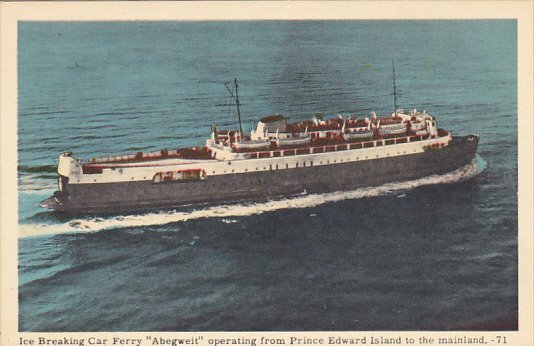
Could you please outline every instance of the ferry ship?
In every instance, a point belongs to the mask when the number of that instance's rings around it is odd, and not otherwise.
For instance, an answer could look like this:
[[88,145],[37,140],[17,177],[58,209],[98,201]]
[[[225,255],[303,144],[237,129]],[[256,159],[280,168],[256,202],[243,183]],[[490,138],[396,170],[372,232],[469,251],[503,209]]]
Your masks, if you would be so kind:
[[355,115],[339,115],[326,119],[319,113],[310,119],[292,123],[283,115],[269,115],[260,119],[255,128],[245,135],[241,123],[237,80],[232,88],[227,87],[236,102],[240,129],[220,130],[212,124],[211,135],[203,146],[93,158],[83,161],[66,152],[60,155],[58,167],[58,190],[49,198],[41,202],[41,206],[60,212],[77,213],[107,213],[171,208],[186,205],[272,198],[308,193],[326,193],[374,186],[451,172],[472,162],[475,156],[479,139],[479,135],[454,136],[448,131],[437,127],[436,118],[425,111],[398,109],[395,102],[395,111],[388,116],[380,117],[373,112],[367,116],[360,118]]

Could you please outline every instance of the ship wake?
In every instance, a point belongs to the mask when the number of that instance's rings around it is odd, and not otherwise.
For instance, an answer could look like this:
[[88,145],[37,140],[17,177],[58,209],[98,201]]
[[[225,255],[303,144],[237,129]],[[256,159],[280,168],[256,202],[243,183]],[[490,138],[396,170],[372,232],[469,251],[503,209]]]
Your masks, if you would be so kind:
[[456,183],[470,179],[477,175],[485,169],[487,163],[477,155],[472,163],[454,171],[443,175],[436,175],[409,181],[385,184],[381,186],[364,188],[355,190],[321,194],[307,194],[262,202],[230,204],[204,207],[185,212],[180,210],[153,212],[134,215],[103,217],[82,218],[70,220],[68,222],[51,224],[19,224],[19,237],[29,237],[56,234],[90,232],[122,228],[155,226],[205,218],[220,218],[222,222],[228,223],[229,218],[242,217],[285,209],[306,208],[315,207],[322,204],[352,199],[357,199],[405,192],[418,187],[431,185]]

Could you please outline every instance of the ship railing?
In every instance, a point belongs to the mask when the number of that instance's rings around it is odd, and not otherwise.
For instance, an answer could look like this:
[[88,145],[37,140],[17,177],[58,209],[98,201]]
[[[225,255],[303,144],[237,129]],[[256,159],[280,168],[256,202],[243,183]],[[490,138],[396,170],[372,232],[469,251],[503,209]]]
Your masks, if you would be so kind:
[[328,144],[330,145],[313,146],[301,148],[291,148],[268,151],[248,152],[249,158],[253,159],[290,156],[310,154],[333,152],[367,148],[376,147],[421,141],[432,139],[442,138],[448,136],[450,141],[451,135],[446,131],[443,133],[439,133],[443,136],[432,136],[428,134],[424,135],[416,135],[401,137],[387,138],[369,141],[362,141],[350,143]]
[[178,150],[164,150],[159,151],[155,152],[142,153],[144,152],[139,152],[135,154],[129,154],[112,156],[96,158],[92,158],[89,160],[89,164],[98,163],[102,163],[119,162],[139,160],[146,159],[157,159],[167,157],[172,157],[178,155]]

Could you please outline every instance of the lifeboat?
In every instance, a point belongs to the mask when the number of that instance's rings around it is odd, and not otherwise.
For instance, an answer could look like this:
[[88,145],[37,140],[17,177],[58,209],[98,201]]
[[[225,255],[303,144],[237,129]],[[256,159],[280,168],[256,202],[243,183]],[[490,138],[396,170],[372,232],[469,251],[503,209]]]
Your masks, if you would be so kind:
[[252,149],[256,150],[267,149],[271,144],[271,140],[269,139],[260,139],[258,140],[248,140],[238,141],[233,144],[235,149],[240,150],[248,150]]
[[374,131],[371,127],[371,122],[366,119],[365,121],[359,120],[358,121],[349,119],[348,121],[343,124],[342,130],[343,138],[347,141],[355,141],[365,139],[369,139],[373,137]]
[[[410,131],[415,133],[415,135],[422,136],[422,135],[426,135],[428,133],[427,128],[427,126],[425,118],[429,116],[426,115],[423,117],[424,116],[417,115],[419,116],[414,116],[410,122]],[[414,112],[415,114],[415,109]]]
[[307,135],[301,135],[293,137],[282,138],[278,138],[277,140],[277,144],[281,147],[288,146],[296,146],[305,145],[309,143],[311,139],[310,135],[305,134]]
[[369,139],[373,137],[373,130],[371,130],[366,127],[365,128],[361,130],[357,130],[353,132],[343,133],[343,138],[347,141],[353,141],[365,139]]
[[425,129],[426,127],[425,121],[421,120],[419,121],[412,121],[410,127],[411,127],[411,131],[415,132],[420,131]]
[[402,122],[402,119],[398,118],[391,117],[387,118],[379,119],[376,125],[378,128],[380,135],[396,135],[406,133],[407,129],[406,124]]

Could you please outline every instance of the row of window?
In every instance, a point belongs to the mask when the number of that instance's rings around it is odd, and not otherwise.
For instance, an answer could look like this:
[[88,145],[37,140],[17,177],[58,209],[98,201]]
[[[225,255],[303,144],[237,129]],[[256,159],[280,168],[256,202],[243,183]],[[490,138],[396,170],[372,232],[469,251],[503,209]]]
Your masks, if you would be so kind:
[[[275,164],[271,164],[268,166],[263,166],[255,167],[255,171],[266,170],[275,170],[284,169],[284,165]],[[300,165],[298,162],[291,166],[291,168],[308,167],[314,167],[314,160],[307,162],[303,162]],[[332,162],[329,160],[324,161],[319,161],[319,165],[328,164]],[[223,170],[222,173],[235,173],[235,169],[230,170]],[[352,160],[349,158],[345,160],[340,158],[339,162],[348,162]],[[287,163],[285,165],[285,169],[289,169],[291,164]],[[241,172],[248,172],[250,169],[246,168]],[[335,158],[332,163],[336,163],[339,161]],[[383,157],[388,157],[391,155],[388,153]],[[212,170],[212,174],[216,174],[216,170]],[[360,160],[360,157],[356,157],[355,161]],[[406,154],[408,152],[403,150],[402,154]],[[379,158],[381,156],[376,154],[375,158]],[[365,156],[364,160],[365,159],[369,159],[369,156]],[[231,161],[229,161],[227,165],[231,165]],[[413,149],[414,154],[416,151],[416,149]],[[401,154],[400,150],[397,155]]]

